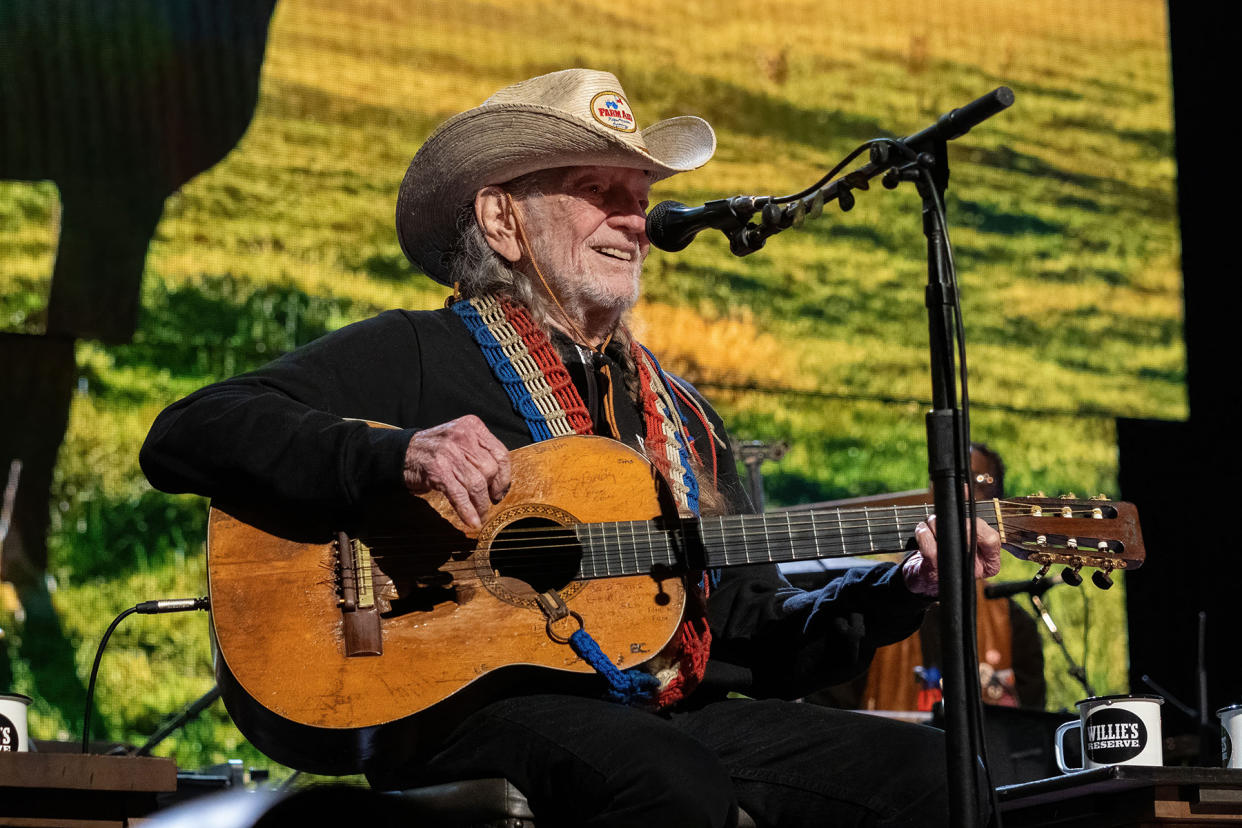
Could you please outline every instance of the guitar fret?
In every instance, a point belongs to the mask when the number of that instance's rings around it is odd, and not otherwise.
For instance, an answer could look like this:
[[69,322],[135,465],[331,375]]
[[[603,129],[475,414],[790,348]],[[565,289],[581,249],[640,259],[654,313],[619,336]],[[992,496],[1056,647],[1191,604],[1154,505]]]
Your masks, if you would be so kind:
[[822,557],[819,542],[819,535],[815,525],[815,511],[811,510],[811,533],[814,540],[816,558]]
[[618,575],[625,575],[625,567],[622,548],[619,535],[614,524],[612,532],[606,533],[608,534],[615,549],[616,565]]
[[812,559],[820,557],[818,549],[818,538],[815,531],[815,511],[806,512],[806,520],[799,520],[796,527],[790,518],[789,513],[786,514],[790,547],[792,551],[792,559],[796,560],[800,558]]
[[896,538],[894,550],[901,550],[904,546],[904,540],[902,536],[902,529],[899,511],[897,505],[895,504],[892,506],[894,519],[894,531]]
[[649,573],[654,567],[656,562],[654,546],[645,532],[641,531],[643,523],[634,520],[631,524],[631,533],[643,567],[642,572]]
[[591,538],[591,545],[595,547],[595,551],[596,569],[604,568],[604,577],[612,577],[612,568],[609,564],[609,548],[602,532],[602,525],[597,530],[593,524],[587,524]]
[[769,563],[774,562],[770,537],[768,531],[768,522],[765,517],[762,522],[764,537],[764,544],[767,557]]
[[743,515],[740,523],[741,529],[740,537],[741,541],[740,549],[741,555],[741,563],[745,564],[750,561],[749,538],[748,523],[751,521],[749,516]]
[[835,513],[837,519],[838,531],[838,535],[840,542],[842,554],[844,556],[848,556],[849,552],[846,546],[844,528],[842,516],[842,510],[836,508]]
[[[675,561],[675,555],[671,539],[669,535],[665,533],[653,533],[649,528],[647,532],[648,541],[651,545],[653,561],[653,569],[655,564],[657,550],[659,553],[659,558],[658,562],[662,565],[673,566]],[[653,538],[656,543],[652,543]]]
[[[591,566],[591,577],[599,578],[598,565],[598,556],[596,555],[591,535],[591,524],[585,524],[585,536],[584,540],[586,551],[586,555],[589,559]],[[576,527],[577,531],[582,531],[582,524]],[[585,574],[585,565],[583,569]]]
[[646,543],[640,544],[641,537],[638,531],[638,522],[630,521],[629,526],[631,541],[634,550],[635,558],[639,568],[639,573],[649,573],[654,565],[653,551],[650,545]]
[[588,532],[588,536],[592,544],[594,563],[594,568],[596,577],[600,577],[600,564],[603,564],[604,571],[603,576],[607,577],[612,574],[609,568],[605,549],[603,534],[600,532],[598,542],[595,537],[596,531],[594,525],[587,524]]
[[604,573],[605,577],[611,577],[617,574],[612,570],[612,561],[609,556],[609,535],[606,530],[605,526],[600,526],[599,530],[600,540],[600,551],[604,559]]
[[871,524],[870,509],[864,507],[863,513],[867,534],[867,539],[869,550],[874,552],[876,548],[872,535]]
[[633,521],[627,521],[625,524],[629,531],[629,540],[634,562],[634,575],[643,572],[639,557],[639,552],[634,531]]
[[612,570],[612,561],[609,556],[609,536],[606,532],[604,526],[600,526],[600,551],[604,558],[604,575],[609,578],[617,574]]

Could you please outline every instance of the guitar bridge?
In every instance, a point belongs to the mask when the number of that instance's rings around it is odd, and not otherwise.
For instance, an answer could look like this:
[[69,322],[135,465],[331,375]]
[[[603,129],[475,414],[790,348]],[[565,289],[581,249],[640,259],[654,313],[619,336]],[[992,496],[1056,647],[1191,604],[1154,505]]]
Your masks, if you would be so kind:
[[342,626],[345,653],[346,657],[373,656],[382,655],[382,637],[381,620],[375,601],[373,569],[370,551],[361,541],[349,538],[345,532],[338,532],[335,543],[341,596]]

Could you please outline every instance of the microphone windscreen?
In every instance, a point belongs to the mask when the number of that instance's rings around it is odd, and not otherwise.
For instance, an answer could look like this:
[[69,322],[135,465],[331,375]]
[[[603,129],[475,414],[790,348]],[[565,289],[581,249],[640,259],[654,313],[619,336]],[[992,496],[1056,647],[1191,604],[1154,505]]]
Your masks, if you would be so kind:
[[649,211],[646,220],[646,231],[649,241],[655,246],[668,252],[675,252],[685,248],[694,237],[682,239],[676,238],[676,230],[670,231],[666,224],[669,212],[678,209],[685,209],[685,204],[671,200],[667,200],[659,203]]

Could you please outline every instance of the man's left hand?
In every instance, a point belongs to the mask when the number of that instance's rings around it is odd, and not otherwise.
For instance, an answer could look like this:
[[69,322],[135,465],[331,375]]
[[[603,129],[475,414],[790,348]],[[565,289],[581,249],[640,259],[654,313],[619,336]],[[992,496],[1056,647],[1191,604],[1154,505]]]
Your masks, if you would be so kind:
[[[911,592],[929,597],[937,597],[939,592],[938,549],[935,531],[936,518],[933,514],[926,522],[920,522],[914,531],[918,550],[904,562],[902,572],[907,587]],[[998,573],[1000,566],[1000,537],[997,531],[981,519],[976,518],[977,543],[974,560],[974,575],[976,579],[992,577]]]

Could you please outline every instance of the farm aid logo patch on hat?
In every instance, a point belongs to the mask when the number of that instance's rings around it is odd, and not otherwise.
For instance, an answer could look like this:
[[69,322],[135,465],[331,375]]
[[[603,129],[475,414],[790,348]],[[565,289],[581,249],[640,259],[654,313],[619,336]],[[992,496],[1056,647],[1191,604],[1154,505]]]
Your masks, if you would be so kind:
[[603,92],[596,95],[591,101],[591,114],[599,122],[611,128],[624,132],[634,132],[636,128],[635,120],[626,98],[615,92]]

